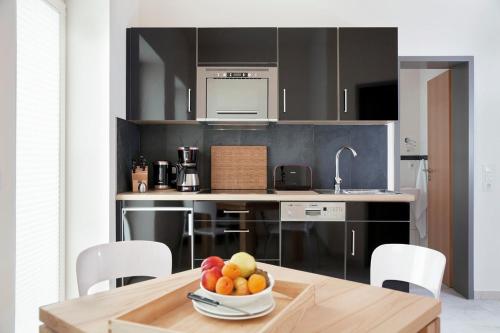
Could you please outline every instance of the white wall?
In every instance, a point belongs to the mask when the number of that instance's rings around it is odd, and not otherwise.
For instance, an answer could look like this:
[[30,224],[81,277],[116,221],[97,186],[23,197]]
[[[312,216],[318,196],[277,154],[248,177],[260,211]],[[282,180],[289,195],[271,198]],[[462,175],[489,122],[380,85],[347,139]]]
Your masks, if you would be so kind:
[[109,35],[109,1],[101,0],[67,0],[67,125],[66,136],[67,140],[66,151],[67,162],[66,169],[67,185],[66,192],[67,199],[66,215],[67,219],[66,232],[67,249],[66,258],[66,293],[68,298],[77,296],[76,271],[76,258],[81,251],[90,246],[108,241],[110,212],[109,165],[110,148],[109,135],[110,126],[109,107],[109,66],[110,62],[109,53],[110,42]]
[[[427,155],[428,151],[427,122],[427,81],[449,69],[404,69],[400,71],[400,151],[401,155]],[[404,160],[400,162],[400,187],[415,187],[416,179],[419,163],[415,161]],[[406,136],[413,141],[409,144],[405,143]]]
[[0,332],[14,332],[15,314],[14,308],[15,300],[15,260],[16,256],[15,203],[16,190],[15,186],[16,146],[16,16],[16,0],[0,0],[0,40],[2,44],[2,49],[0,53],[0,183],[0,312]]
[[[377,26],[399,26],[399,55],[404,56],[425,56],[472,55],[475,61],[475,154],[476,158],[475,181],[475,289],[482,291],[500,291],[500,263],[492,260],[500,250],[500,243],[496,240],[500,232],[500,213],[494,209],[500,197],[498,185],[490,192],[481,192],[479,173],[482,164],[500,165],[500,154],[491,154],[500,144],[500,136],[497,129],[500,119],[498,86],[497,82],[500,75],[500,21],[498,17],[500,10],[500,2],[496,0],[466,1],[425,0],[418,2],[411,2],[395,0],[366,1],[358,0],[349,1],[331,0],[302,1],[294,0],[255,0],[251,2],[230,0],[193,0],[175,1],[153,0],[111,0],[111,116],[125,117],[125,26]],[[112,150],[111,161],[112,170],[110,191],[114,193],[115,154]],[[114,124],[110,125],[111,148],[101,147],[102,152],[115,148]],[[114,211],[110,211],[110,224],[114,225]]]
[[[426,108],[421,108],[420,102],[421,98],[420,69],[406,69],[404,70],[400,70],[400,119],[400,151],[401,155],[419,155],[424,148],[422,144],[420,127],[426,126],[426,122],[421,124],[421,111],[426,112]],[[404,138],[408,138],[412,140],[412,144],[406,144]]]

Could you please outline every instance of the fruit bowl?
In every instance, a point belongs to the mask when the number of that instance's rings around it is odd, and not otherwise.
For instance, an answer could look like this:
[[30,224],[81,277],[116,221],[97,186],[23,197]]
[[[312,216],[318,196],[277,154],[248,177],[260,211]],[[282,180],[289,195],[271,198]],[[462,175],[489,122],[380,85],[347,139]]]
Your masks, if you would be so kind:
[[266,298],[271,297],[272,290],[274,286],[275,281],[272,275],[268,273],[269,286],[258,293],[246,295],[226,295],[220,294],[210,291],[203,287],[202,283],[200,281],[200,287],[207,297],[220,302],[226,305],[237,307],[246,305],[257,301]]

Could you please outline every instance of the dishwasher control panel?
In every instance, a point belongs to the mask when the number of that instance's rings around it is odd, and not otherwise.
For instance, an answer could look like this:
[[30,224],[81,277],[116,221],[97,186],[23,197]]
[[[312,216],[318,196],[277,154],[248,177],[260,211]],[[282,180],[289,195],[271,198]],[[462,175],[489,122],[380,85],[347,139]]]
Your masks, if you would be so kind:
[[346,202],[281,202],[280,213],[281,217],[281,221],[346,221]]

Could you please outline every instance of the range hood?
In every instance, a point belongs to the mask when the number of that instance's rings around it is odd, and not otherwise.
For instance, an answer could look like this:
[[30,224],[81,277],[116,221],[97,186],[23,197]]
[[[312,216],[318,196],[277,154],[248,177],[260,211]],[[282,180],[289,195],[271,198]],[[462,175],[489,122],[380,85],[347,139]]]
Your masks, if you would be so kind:
[[278,120],[277,91],[277,67],[198,67],[197,72],[197,121],[219,125],[265,125]]

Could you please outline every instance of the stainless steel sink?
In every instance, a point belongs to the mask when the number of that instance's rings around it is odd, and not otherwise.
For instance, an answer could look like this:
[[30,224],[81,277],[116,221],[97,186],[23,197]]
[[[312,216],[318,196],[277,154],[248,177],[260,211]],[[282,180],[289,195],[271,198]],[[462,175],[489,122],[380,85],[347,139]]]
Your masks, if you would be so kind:
[[[383,189],[344,189],[338,194],[359,195],[379,195],[400,194],[397,192],[391,191]],[[315,189],[314,191],[318,193],[319,194],[336,194],[334,189]]]

